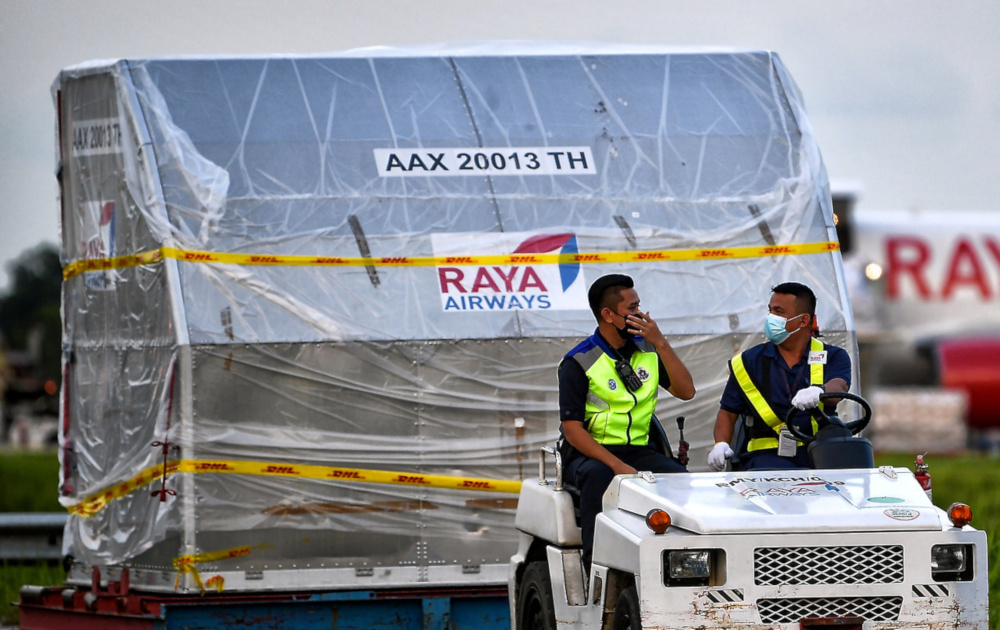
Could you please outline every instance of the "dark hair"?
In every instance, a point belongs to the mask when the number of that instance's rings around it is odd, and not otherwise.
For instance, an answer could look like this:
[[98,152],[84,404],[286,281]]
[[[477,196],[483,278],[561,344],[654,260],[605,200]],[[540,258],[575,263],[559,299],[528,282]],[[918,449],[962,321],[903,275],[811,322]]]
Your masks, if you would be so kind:
[[811,327],[814,336],[820,336],[818,324],[816,318],[816,297],[813,291],[806,285],[796,282],[785,282],[772,287],[772,292],[782,294],[791,295],[795,296],[797,303],[801,306],[805,306],[805,312],[810,315],[811,321]]
[[773,293],[792,295],[796,297],[796,301],[803,303],[806,308],[805,310],[810,316],[815,317],[816,299],[814,292],[807,286],[803,284],[795,282],[785,282],[775,286],[771,289]]
[[597,279],[588,290],[588,301],[595,318],[600,322],[600,312],[606,307],[617,305],[620,300],[621,290],[634,288],[634,281],[630,276],[622,274],[608,274]]

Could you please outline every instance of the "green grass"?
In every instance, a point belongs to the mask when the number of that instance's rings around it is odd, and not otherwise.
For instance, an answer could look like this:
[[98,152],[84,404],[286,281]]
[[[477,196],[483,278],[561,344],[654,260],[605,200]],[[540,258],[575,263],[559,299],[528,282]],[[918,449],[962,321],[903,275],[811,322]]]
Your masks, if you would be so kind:
[[[927,459],[932,477],[934,504],[946,510],[954,501],[971,505],[974,515],[973,526],[987,532],[989,551],[990,630],[1000,630],[1000,459],[973,454],[953,457],[931,456]],[[63,510],[58,503],[58,460],[54,452],[38,453],[0,452],[0,511],[29,512],[52,512]],[[16,623],[17,609],[5,604],[17,600],[20,586],[25,584],[50,585],[61,583],[66,577],[61,567],[43,564],[27,565],[0,565],[0,623]],[[876,457],[876,464],[913,467],[913,455],[880,455]]]
[[33,452],[7,451],[0,453],[0,512],[59,512],[64,510],[58,502],[59,468],[58,457],[54,451]]
[[[64,510],[58,502],[59,466],[57,454],[53,451],[39,452],[2,451],[0,455],[0,512],[60,512]],[[19,564],[3,562],[0,566],[0,623],[7,625],[18,623],[18,609],[10,604],[19,600],[19,590],[22,585],[55,585],[64,582],[66,575],[60,564],[34,563]]]
[[44,563],[20,564],[3,562],[0,566],[0,623],[7,625],[17,624],[19,620],[19,609],[10,604],[19,600],[19,588],[24,585],[34,585],[51,586],[61,584],[66,578],[66,574],[61,565]]

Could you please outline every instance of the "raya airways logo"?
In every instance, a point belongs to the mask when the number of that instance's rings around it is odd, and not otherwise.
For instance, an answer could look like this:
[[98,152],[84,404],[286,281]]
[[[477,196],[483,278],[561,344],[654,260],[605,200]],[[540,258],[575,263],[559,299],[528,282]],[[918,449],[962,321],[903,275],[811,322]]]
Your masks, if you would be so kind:
[[[115,257],[115,203],[111,201],[100,201],[98,202],[84,202],[83,207],[81,231],[83,238],[80,243],[86,260],[97,260]],[[114,288],[117,278],[117,272],[113,270],[103,270],[85,273],[86,283],[91,290],[109,290]]]
[[[586,310],[585,280],[579,263],[543,264],[533,261],[533,254],[574,254],[578,252],[575,234],[488,233],[484,234],[433,234],[432,241],[436,257],[457,263],[437,266],[437,280],[443,311],[448,312],[523,310]],[[519,256],[514,265],[462,264],[464,260],[474,261],[476,256]]]

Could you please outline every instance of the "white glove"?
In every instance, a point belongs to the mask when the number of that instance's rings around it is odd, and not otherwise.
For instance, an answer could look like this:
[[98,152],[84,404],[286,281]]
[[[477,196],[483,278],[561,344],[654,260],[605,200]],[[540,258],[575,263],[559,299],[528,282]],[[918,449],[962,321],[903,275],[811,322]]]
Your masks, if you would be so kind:
[[816,408],[819,403],[819,398],[821,394],[825,393],[823,388],[814,385],[798,391],[792,399],[791,404],[797,409],[802,410]]
[[727,459],[731,458],[735,454],[727,442],[718,442],[711,451],[708,457],[708,464],[711,469],[715,471],[721,471],[725,468]]

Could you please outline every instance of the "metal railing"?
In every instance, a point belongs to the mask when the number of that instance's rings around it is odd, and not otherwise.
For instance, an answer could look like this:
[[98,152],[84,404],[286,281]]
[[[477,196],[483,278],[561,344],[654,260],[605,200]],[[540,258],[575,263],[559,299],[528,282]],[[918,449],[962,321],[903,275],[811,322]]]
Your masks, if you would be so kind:
[[0,513],[0,561],[61,560],[63,531],[67,518],[66,513]]

